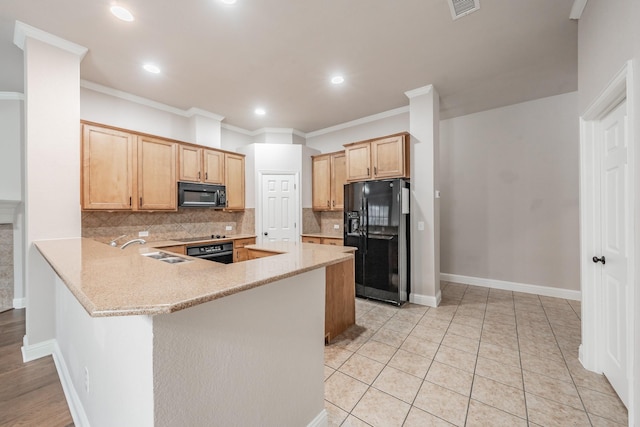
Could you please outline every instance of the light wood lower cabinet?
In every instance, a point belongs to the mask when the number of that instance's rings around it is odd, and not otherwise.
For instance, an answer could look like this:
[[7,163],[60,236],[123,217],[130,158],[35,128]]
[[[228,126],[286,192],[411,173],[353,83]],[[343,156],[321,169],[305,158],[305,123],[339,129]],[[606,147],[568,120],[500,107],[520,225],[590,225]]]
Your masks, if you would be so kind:
[[233,263],[238,262],[245,261],[249,259],[248,254],[248,249],[244,247],[247,245],[256,244],[256,237],[251,238],[235,239],[233,242],[234,248]]
[[328,342],[343,332],[355,323],[355,283],[354,260],[352,259],[338,264],[331,265],[326,267],[326,290],[325,313],[325,341]]
[[176,246],[172,246],[157,248],[163,251],[179,254],[184,255],[186,255],[186,246],[184,245],[174,245]]
[[248,249],[248,259],[251,260],[266,257],[278,255],[280,255],[280,253],[276,252],[261,250],[255,249]]
[[341,238],[320,237],[302,236],[300,240],[304,243],[322,244],[338,246],[343,246],[343,239]]

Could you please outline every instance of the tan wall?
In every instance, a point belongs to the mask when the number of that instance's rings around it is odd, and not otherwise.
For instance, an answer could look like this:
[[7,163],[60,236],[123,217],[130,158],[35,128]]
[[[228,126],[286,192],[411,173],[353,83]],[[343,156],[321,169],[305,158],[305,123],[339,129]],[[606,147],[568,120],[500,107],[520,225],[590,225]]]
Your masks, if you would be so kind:
[[578,204],[579,136],[576,92],[441,121],[441,273],[574,290],[579,290],[579,215]]

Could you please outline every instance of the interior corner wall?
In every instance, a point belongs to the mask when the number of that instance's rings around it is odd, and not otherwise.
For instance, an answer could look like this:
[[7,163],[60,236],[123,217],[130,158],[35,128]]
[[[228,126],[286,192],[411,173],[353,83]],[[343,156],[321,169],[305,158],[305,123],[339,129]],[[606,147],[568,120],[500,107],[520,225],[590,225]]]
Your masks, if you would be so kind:
[[574,92],[441,121],[441,200],[441,272],[449,274],[579,291],[579,137],[577,93]]
[[320,154],[320,151],[306,146],[302,146],[302,160],[301,191],[302,207],[303,209],[307,208],[312,209],[312,161],[311,156]]
[[54,277],[53,271],[39,254],[32,242],[39,240],[81,236],[80,193],[80,138],[78,125],[80,116],[80,90],[79,86],[80,60],[77,55],[31,38],[26,37],[24,51],[25,73],[25,180],[25,257],[27,309],[26,321],[28,344],[32,345],[53,338],[55,332]]

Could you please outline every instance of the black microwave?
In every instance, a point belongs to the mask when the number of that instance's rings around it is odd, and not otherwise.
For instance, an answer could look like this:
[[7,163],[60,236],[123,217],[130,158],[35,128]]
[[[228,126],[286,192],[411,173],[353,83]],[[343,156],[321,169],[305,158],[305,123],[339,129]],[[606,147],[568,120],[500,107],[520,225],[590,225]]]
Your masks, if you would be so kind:
[[226,187],[223,185],[218,185],[184,182],[178,182],[178,207],[225,208],[227,204],[226,191]]

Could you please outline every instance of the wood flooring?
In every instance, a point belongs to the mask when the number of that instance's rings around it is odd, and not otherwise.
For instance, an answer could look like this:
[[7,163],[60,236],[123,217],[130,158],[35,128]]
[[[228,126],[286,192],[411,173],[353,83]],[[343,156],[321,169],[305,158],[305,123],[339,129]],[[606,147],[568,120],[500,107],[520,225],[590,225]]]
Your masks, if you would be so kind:
[[23,363],[21,351],[22,340],[25,333],[25,309],[7,311],[0,314],[0,426],[73,426],[73,422],[52,357],[48,356],[28,363]]

